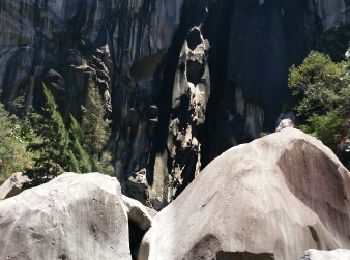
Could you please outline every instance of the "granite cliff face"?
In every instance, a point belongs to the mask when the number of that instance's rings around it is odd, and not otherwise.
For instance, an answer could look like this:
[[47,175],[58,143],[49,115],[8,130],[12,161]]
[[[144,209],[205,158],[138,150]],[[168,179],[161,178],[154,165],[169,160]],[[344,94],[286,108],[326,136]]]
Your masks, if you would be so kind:
[[16,112],[18,100],[24,101],[26,105],[41,106],[40,84],[46,82],[58,98],[62,112],[67,116],[69,112],[80,115],[80,108],[84,103],[89,81],[94,81],[104,98],[109,117],[113,120],[113,147],[116,171],[125,193],[157,208],[161,208],[178,195],[203,167],[219,154],[231,146],[258,138],[261,132],[274,129],[276,121],[288,96],[287,76],[290,65],[300,62],[313,46],[319,34],[323,31],[348,20],[346,0],[282,0],[171,0],[59,0],[1,0],[0,5],[0,79],[1,99],[11,111]]

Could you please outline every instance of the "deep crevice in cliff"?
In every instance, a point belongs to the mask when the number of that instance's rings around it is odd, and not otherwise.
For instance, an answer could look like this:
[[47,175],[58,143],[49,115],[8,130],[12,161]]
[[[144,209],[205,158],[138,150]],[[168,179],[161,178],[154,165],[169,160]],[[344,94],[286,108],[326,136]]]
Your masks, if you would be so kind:
[[[211,90],[206,112],[206,120],[203,131],[200,135],[200,141],[202,144],[202,168],[204,168],[214,157],[222,152],[226,147],[219,148],[213,142],[214,135],[222,135],[224,130],[229,130],[229,123],[219,126],[214,122],[219,118],[224,117],[222,105],[222,101],[225,97],[226,93],[225,88],[231,88],[227,81],[227,70],[229,46],[229,37],[231,25],[230,24],[231,16],[234,10],[234,1],[225,0],[221,0],[211,7],[204,28],[204,37],[208,39],[210,43],[209,56],[208,60],[210,76],[210,81]],[[215,130],[219,127],[225,127],[221,133]],[[230,99],[231,105],[233,105],[234,100]]]

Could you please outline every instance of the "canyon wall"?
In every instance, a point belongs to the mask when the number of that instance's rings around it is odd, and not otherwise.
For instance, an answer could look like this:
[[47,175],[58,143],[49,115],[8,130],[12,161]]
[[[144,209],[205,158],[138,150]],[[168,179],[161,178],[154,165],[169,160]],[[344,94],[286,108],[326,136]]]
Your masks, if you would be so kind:
[[10,111],[18,113],[21,107],[39,107],[43,103],[40,88],[42,82],[46,83],[56,95],[62,113],[66,117],[71,113],[79,117],[91,82],[98,87],[105,101],[108,116],[112,121],[113,151],[116,173],[126,194],[156,208],[161,208],[178,195],[205,165],[229,147],[255,139],[263,132],[271,131],[289,96],[287,82],[289,66],[300,63],[314,46],[318,36],[325,30],[348,22],[348,7],[345,0],[171,0],[5,0],[0,1],[0,79],[1,99]]

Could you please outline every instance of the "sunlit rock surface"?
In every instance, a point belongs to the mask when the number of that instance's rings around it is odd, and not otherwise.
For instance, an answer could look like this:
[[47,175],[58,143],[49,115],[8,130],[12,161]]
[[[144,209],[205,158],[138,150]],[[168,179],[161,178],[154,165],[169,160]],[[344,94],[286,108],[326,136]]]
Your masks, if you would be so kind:
[[50,259],[55,260],[72,259],[76,260],[97,259],[105,260],[116,259],[131,259],[128,240],[128,219],[124,206],[119,184],[115,178],[93,173],[84,175],[68,173],[60,176],[50,182],[26,191],[15,197],[0,201],[0,259]]
[[273,259],[277,260],[298,259],[310,248],[321,250],[331,250],[341,248],[350,249],[350,174],[331,151],[319,141],[293,128],[285,128],[279,133],[273,134],[253,142],[235,147],[225,152],[208,165],[198,177],[181,193],[179,197],[157,215],[153,221],[151,229],[146,233],[141,246],[140,259],[160,260],[165,259]]

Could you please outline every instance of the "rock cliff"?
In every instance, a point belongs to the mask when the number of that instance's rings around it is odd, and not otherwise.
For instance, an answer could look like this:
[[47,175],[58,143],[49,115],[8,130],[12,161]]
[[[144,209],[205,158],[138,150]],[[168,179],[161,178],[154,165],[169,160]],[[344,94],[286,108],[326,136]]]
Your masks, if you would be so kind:
[[58,98],[61,110],[66,118],[69,112],[79,116],[80,108],[84,103],[90,81],[99,87],[100,93],[104,98],[108,115],[113,121],[113,148],[116,173],[125,192],[156,208],[161,208],[178,195],[200,170],[216,156],[231,146],[258,138],[262,131],[272,130],[288,96],[287,77],[289,66],[300,62],[312,47],[321,32],[334,26],[348,21],[348,8],[345,0],[285,0],[281,1],[273,0],[122,0],[1,0],[0,5],[0,80],[1,98],[9,110],[17,112],[19,102],[27,106],[40,106],[42,102],[40,88],[41,82],[47,83]]

